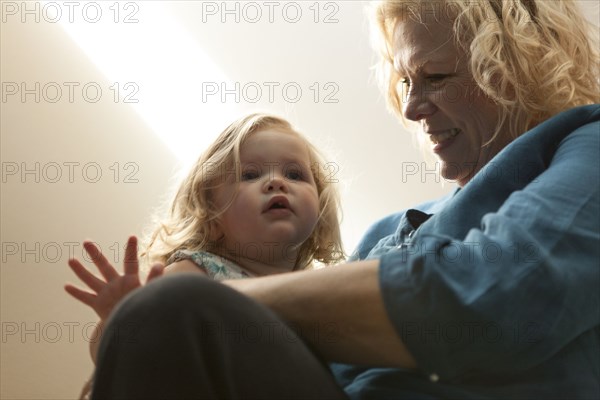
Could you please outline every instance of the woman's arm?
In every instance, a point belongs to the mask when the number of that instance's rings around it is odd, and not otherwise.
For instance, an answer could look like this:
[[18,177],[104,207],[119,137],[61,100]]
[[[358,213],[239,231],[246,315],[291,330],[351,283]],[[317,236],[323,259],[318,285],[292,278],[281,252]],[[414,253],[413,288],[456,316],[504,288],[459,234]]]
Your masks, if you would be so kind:
[[378,274],[379,264],[378,260],[369,260],[315,270],[287,273],[252,279],[223,281],[224,283],[272,309],[294,328],[329,361],[366,365],[391,366],[410,368],[416,367],[414,359],[398,336],[386,313],[380,290]]

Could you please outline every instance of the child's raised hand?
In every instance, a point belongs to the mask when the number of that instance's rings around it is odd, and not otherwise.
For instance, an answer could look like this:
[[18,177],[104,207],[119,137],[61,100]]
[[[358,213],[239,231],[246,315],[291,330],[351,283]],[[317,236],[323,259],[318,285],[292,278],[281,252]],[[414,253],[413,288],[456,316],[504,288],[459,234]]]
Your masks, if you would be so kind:
[[[105,280],[99,278],[93,274],[76,259],[70,259],[68,263],[70,267],[74,272],[95,294],[78,288],[70,284],[65,284],[65,290],[76,299],[89,306],[97,313],[101,320],[106,320],[116,305],[129,293],[141,285],[139,277],[139,264],[137,254],[137,240],[136,236],[130,236],[127,242],[124,261],[124,275],[119,274],[94,243],[86,241],[82,244]],[[162,264],[157,264],[152,267],[147,279],[147,282],[155,278],[162,276],[164,268]]]

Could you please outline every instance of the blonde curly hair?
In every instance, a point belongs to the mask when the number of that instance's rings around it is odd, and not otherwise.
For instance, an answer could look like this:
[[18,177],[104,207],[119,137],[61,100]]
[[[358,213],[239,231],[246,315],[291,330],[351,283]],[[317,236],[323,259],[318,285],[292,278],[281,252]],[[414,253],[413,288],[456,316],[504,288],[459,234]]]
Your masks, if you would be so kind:
[[303,140],[308,148],[312,172],[317,188],[320,212],[316,227],[310,237],[300,246],[295,263],[295,269],[302,269],[310,266],[313,260],[330,265],[344,260],[339,223],[339,196],[333,180],[323,174],[322,169],[328,165],[315,147],[285,120],[274,115],[255,113],[241,118],[229,125],[214,142],[199,158],[179,187],[171,206],[168,217],[158,223],[158,227],[149,235],[148,244],[141,256],[148,265],[155,262],[166,263],[173,254],[179,250],[219,252],[219,234],[218,225],[219,217],[229,205],[219,209],[213,201],[214,191],[226,182],[226,175],[235,171],[237,183],[240,179],[240,150],[247,138],[255,132],[268,129],[275,129],[294,134]]
[[423,10],[427,8],[426,14],[439,20],[446,18],[453,22],[454,39],[457,46],[465,51],[470,61],[470,70],[477,85],[499,108],[499,117],[495,133],[487,144],[491,143],[500,133],[501,127],[506,126],[508,131],[503,133],[513,139],[550,117],[575,106],[600,103],[600,57],[593,25],[587,21],[573,0],[548,1],[532,0],[385,0],[374,3],[372,15],[375,45],[379,48],[381,55],[378,71],[381,84],[386,95],[389,108],[406,123],[402,113],[402,97],[396,89],[400,78],[393,64],[393,34],[397,23],[408,18],[423,22]]

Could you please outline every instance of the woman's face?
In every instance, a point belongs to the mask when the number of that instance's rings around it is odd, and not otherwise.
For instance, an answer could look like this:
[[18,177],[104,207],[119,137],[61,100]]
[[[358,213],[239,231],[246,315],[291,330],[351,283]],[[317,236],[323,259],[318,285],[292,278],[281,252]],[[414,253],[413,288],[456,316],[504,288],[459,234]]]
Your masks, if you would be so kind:
[[422,133],[427,136],[426,140],[439,160],[443,178],[457,181],[460,186],[464,186],[508,141],[501,135],[490,145],[483,147],[495,131],[498,118],[498,108],[478,87],[469,71],[467,56],[455,44],[452,33],[451,23],[438,23],[430,15],[431,23],[422,23],[410,20],[399,22],[395,29],[393,52],[395,69],[401,75],[397,89],[402,101],[404,118],[421,123]]

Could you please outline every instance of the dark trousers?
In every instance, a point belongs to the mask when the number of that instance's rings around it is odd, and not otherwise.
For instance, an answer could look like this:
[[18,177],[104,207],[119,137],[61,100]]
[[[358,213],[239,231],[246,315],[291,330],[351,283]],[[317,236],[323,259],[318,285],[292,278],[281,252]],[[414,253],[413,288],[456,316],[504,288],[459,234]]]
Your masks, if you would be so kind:
[[181,274],[161,278],[134,292],[123,301],[109,319],[100,345],[92,399],[278,399],[347,399],[327,368],[297,335],[271,311],[222,284],[194,274]]

